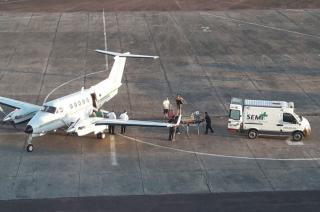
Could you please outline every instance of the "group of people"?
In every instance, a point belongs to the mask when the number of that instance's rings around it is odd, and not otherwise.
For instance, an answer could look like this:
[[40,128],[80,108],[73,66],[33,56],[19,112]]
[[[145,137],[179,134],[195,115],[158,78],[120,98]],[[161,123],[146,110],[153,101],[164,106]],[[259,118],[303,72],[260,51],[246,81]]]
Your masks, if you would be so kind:
[[[119,119],[122,120],[126,121],[129,120],[129,117],[126,110],[124,110],[124,112],[120,114]],[[117,119],[116,115],[114,111],[112,111],[107,114],[107,118],[112,119]],[[109,134],[115,134],[115,125],[110,125],[109,124],[108,129]],[[121,125],[121,134],[125,134],[126,130],[126,125]]]
[[[182,113],[182,105],[186,103],[185,99],[179,94],[176,97],[177,112],[175,113],[174,113],[172,105],[170,102],[168,96],[163,102],[163,110],[164,118],[168,120],[169,123],[177,123],[179,117]],[[203,120],[206,122],[206,129],[205,134],[209,134],[208,133],[210,129],[211,133],[214,133],[214,129],[213,131],[211,124],[211,119],[208,113],[209,112],[205,112],[205,115]],[[175,135],[175,131],[179,132],[179,128],[172,127],[170,128],[169,129],[169,136],[168,140],[174,140]],[[198,112],[198,125],[202,121],[200,117],[200,112],[196,111]]]
[[[164,117],[165,119],[169,119],[173,117],[175,115],[173,111],[173,107],[169,100],[168,96],[163,102],[163,109]],[[179,94],[176,97],[177,113],[175,114],[179,116],[182,112],[182,104],[185,104],[186,102],[183,97]]]
[[[182,114],[182,105],[187,103],[186,102],[185,100],[179,93],[176,97],[176,107],[177,109],[175,114],[171,103],[170,102],[168,96],[163,102],[163,111],[164,117],[168,122],[169,123],[177,123],[180,115]],[[209,129],[213,134],[214,130],[212,128],[211,123],[211,119],[207,112],[205,112],[205,114],[204,119],[201,119],[200,111],[196,111],[195,116],[195,121],[199,124],[203,121],[207,122],[206,123],[206,129],[205,134],[208,134]],[[179,133],[179,128],[177,127],[170,127],[169,130],[169,140],[174,140],[175,134],[176,132]],[[129,120],[129,117],[126,110],[124,110],[124,112],[120,114],[119,119],[125,121]],[[108,113],[106,118],[113,119],[117,119],[116,113],[112,110],[112,111]],[[115,125],[109,125],[108,130],[110,135],[111,134],[115,134]],[[126,125],[121,125],[121,134],[124,134],[126,131]]]

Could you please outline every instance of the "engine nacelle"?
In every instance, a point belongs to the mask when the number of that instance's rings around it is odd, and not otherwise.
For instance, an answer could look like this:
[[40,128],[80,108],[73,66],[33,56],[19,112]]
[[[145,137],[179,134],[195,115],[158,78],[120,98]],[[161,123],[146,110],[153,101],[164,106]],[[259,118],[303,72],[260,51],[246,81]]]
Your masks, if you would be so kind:
[[67,131],[69,133],[75,133],[79,136],[83,136],[92,133],[97,134],[104,131],[104,130],[108,129],[108,126],[105,126],[101,125],[97,126],[96,127],[95,122],[104,118],[96,117],[91,117],[89,118],[84,120],[80,120],[74,124],[69,127]]
[[30,119],[34,116],[37,111],[24,109],[15,109],[15,110],[11,112],[7,115],[4,117],[3,121],[12,121],[16,124],[18,124],[26,121]]

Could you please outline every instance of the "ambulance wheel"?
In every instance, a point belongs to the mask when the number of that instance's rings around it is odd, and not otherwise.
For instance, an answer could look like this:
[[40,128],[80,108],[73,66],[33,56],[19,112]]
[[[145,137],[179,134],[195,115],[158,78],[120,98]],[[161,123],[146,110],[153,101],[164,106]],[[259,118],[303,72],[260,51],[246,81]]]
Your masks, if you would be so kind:
[[33,150],[33,146],[34,145],[30,144],[29,145],[28,144],[26,148],[27,152],[32,152]]
[[251,130],[249,130],[248,134],[248,138],[251,139],[255,139],[258,135],[258,131],[253,129]]
[[294,132],[292,138],[293,136],[293,141],[301,141],[303,137],[303,136],[302,132],[296,131],[298,132]]

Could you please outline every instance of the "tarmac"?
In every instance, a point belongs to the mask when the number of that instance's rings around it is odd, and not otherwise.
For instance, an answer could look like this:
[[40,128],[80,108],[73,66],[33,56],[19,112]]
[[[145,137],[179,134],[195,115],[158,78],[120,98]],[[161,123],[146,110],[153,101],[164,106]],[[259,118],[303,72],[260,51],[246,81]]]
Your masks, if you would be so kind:
[[[57,198],[68,197],[146,195],[171,194],[205,194],[231,192],[304,191],[320,190],[320,145],[319,141],[320,85],[319,61],[320,55],[320,10],[243,10],[223,12],[194,11],[188,12],[106,12],[108,50],[143,54],[160,55],[160,60],[128,59],[122,86],[117,96],[105,105],[106,110],[114,109],[118,114],[126,108],[131,119],[162,120],[162,100],[169,95],[171,102],[178,92],[189,102],[182,107],[185,115],[195,111],[208,111],[213,118],[214,134],[204,135],[202,128],[199,136],[193,128],[189,136],[184,132],[173,142],[167,141],[168,131],[164,129],[129,128],[126,137],[118,135],[108,136],[102,142],[93,136],[78,137],[67,135],[62,131],[34,139],[35,150],[31,153],[25,152],[23,126],[16,128],[2,123],[0,130],[0,200]],[[105,69],[105,57],[92,50],[104,48],[102,14],[97,12],[57,13],[26,13],[0,12],[0,95],[41,105],[49,92],[65,82],[81,76]],[[296,112],[307,116],[313,130],[310,137],[297,144],[286,138],[263,137],[250,141],[244,136],[228,133],[226,118],[231,97],[291,101],[295,102]],[[75,80],[60,88],[48,98],[52,99],[88,87],[108,76],[107,71]],[[108,57],[109,69],[112,64],[112,58]]]

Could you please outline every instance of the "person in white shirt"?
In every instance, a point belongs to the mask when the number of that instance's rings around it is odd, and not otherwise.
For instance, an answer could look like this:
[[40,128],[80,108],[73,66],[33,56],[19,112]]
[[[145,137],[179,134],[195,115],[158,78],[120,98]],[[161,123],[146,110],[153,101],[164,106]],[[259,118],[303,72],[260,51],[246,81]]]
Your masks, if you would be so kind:
[[[122,114],[121,113],[119,118],[122,120],[127,121],[129,120],[128,114],[127,116],[127,112],[125,109],[124,111]],[[121,125],[121,134],[124,134],[126,130],[126,125]]]
[[170,106],[170,102],[168,98],[168,96],[163,102],[163,108],[164,118],[168,118],[168,114]]
[[[115,126],[114,125],[110,125],[108,126],[109,130],[109,134],[116,134],[114,133],[115,129]],[[107,114],[109,115],[107,115],[109,119],[116,119],[116,113],[115,115],[114,111],[111,112]]]

